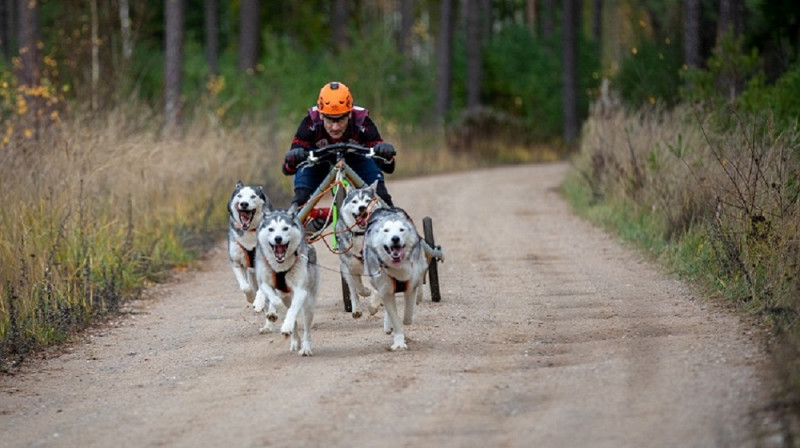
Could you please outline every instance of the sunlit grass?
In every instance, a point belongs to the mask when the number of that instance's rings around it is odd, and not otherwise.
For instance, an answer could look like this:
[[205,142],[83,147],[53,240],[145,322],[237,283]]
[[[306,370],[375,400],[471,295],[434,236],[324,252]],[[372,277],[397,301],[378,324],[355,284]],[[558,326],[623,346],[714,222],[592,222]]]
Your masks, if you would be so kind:
[[[274,206],[288,206],[293,180],[281,174],[280,166],[297,123],[272,124],[268,118],[254,117],[234,128],[225,128],[201,115],[186,122],[180,135],[160,135],[158,115],[143,107],[132,105],[102,114],[74,113],[71,120],[61,120],[33,139],[17,133],[0,147],[0,189],[4,206],[0,209],[0,365],[0,369],[9,369],[33,349],[67,340],[72,333],[120,306],[122,301],[137,297],[143,289],[167,277],[173,269],[190,267],[194,259],[223,238],[227,227],[227,203],[236,181],[263,186]],[[387,179],[467,169],[500,163],[519,163],[553,157],[558,152],[520,148],[498,153],[494,158],[446,149],[444,133],[436,130],[406,129],[403,135],[385,132],[383,137],[398,149],[398,170]]]
[[[680,108],[671,111],[653,108],[633,113],[617,110],[596,111],[586,123],[580,152],[573,160],[575,167],[564,186],[565,194],[579,213],[641,247],[674,271],[706,291],[709,296],[722,298],[758,320],[776,336],[776,364],[783,373],[789,397],[798,395],[800,381],[798,371],[782,367],[800,365],[800,277],[800,190],[797,183],[800,170],[800,131],[796,128],[776,129],[769,116],[742,116],[729,109],[712,116],[698,109]],[[787,403],[800,410],[800,403]]]

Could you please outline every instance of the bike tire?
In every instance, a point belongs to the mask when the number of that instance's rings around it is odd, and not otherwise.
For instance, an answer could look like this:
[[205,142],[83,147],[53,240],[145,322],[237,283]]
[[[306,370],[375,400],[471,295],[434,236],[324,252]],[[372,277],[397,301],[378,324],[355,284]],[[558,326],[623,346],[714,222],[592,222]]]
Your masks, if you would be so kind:
[[[439,284],[438,269],[437,264],[439,260],[435,257],[431,257],[428,269],[428,280],[431,296],[433,302],[438,302],[441,300],[441,296]],[[424,238],[427,244],[432,248],[436,248],[434,237],[432,219],[426,216],[423,220],[423,228]]]

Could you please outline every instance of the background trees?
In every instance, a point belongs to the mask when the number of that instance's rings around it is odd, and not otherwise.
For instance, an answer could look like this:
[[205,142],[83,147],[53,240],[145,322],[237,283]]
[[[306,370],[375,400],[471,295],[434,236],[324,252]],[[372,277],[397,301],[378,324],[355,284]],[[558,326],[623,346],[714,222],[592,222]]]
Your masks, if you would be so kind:
[[[14,115],[17,95],[26,96],[21,86],[44,87],[73,107],[89,104],[101,111],[127,104],[133,98],[164,111],[166,124],[172,123],[174,110],[191,114],[210,105],[222,124],[268,110],[272,119],[294,120],[313,100],[314,90],[328,79],[342,79],[352,85],[358,101],[386,120],[413,127],[444,123],[454,134],[480,123],[489,133],[509,134],[522,143],[573,141],[604,76],[630,105],[680,102],[682,87],[700,88],[703,83],[687,75],[691,68],[706,69],[709,58],[721,51],[757,52],[755,67],[743,78],[731,79],[734,97],[754,73],[763,73],[766,83],[774,82],[797,62],[800,45],[800,9],[793,0],[647,0],[642,2],[589,0],[420,0],[269,2],[221,2],[205,0],[203,7],[187,7],[184,20],[172,20],[180,5],[173,0],[28,2],[19,0],[0,0],[0,68],[16,76],[2,107],[6,120]],[[737,39],[737,45],[724,48],[718,44],[725,34]],[[175,37],[185,36],[183,51],[175,51]]]

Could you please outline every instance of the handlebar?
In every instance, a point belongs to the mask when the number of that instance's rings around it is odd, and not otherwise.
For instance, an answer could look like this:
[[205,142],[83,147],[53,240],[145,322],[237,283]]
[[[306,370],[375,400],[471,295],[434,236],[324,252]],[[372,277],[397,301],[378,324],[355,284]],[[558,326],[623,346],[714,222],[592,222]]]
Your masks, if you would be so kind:
[[337,160],[344,157],[347,154],[356,154],[365,157],[379,159],[388,162],[384,159],[376,155],[373,148],[364,146],[358,144],[347,142],[340,142],[331,144],[315,149],[308,151],[308,158],[298,166],[298,168],[305,165],[314,165],[335,154]]

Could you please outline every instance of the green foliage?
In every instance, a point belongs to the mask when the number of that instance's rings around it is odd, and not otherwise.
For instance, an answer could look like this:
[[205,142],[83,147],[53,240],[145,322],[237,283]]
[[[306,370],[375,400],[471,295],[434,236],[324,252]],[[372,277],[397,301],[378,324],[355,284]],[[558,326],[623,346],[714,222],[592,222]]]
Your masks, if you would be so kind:
[[737,103],[742,110],[753,113],[762,110],[770,110],[776,125],[781,129],[797,126],[798,111],[800,111],[800,63],[792,69],[787,72],[772,85],[767,85],[764,76],[756,76],[749,82],[747,88],[738,99]]
[[[562,59],[559,42],[555,40],[534,39],[529,30],[521,24],[503,27],[484,48],[484,67],[485,71],[483,101],[487,106],[515,118],[523,123],[529,132],[519,136],[530,141],[547,141],[560,136],[563,130]],[[579,38],[579,93],[579,109],[582,117],[587,116],[589,103],[599,84],[599,50],[581,34]],[[461,102],[456,104],[456,108],[463,107],[466,89],[465,70],[455,70],[463,77],[455,78],[454,90]],[[456,61],[458,67],[466,63],[462,55]],[[459,50],[457,54],[465,53]]]
[[[757,316],[780,336],[782,353],[780,362],[795,366],[800,362],[800,299],[800,241],[800,197],[796,184],[800,170],[800,128],[792,126],[777,128],[768,109],[750,113],[734,106],[725,109],[680,107],[673,110],[647,108],[636,113],[615,110],[599,113],[588,121],[581,149],[574,162],[576,168],[565,185],[568,197],[579,212],[642,247],[712,294],[718,294],[745,311]],[[796,370],[787,374],[786,381],[794,395],[800,390],[800,377]],[[792,89],[796,82],[796,75],[788,74],[780,89]],[[754,97],[747,107],[752,107],[760,101]],[[761,85],[760,92],[770,92]],[[794,412],[800,412],[796,402]]]
[[743,37],[735,38],[730,32],[720,37],[712,55],[708,60],[706,69],[690,68],[681,73],[686,85],[679,91],[682,100],[692,103],[704,103],[718,107],[726,103],[733,103],[737,96],[744,88],[748,81],[761,74],[759,57],[757,49],[747,51],[743,44]]
[[[512,26],[504,29],[488,43],[485,49],[485,98],[487,105],[519,118],[531,126],[531,131],[542,138],[560,135],[563,125],[563,103],[561,95],[554,95],[553,92],[560,92],[562,88],[561,69],[561,53],[553,50],[558,47],[549,42],[534,39],[527,28],[520,26]],[[461,80],[462,85],[466,85],[466,80]],[[463,86],[458,91],[466,90]],[[465,97],[464,93],[459,98]]]
[[644,40],[638,45],[630,49],[630,53],[623,61],[615,80],[617,86],[625,103],[635,108],[645,104],[659,104],[674,105],[677,99],[680,82],[679,72],[681,65],[681,57],[680,46],[672,43],[669,39],[659,42],[654,42],[650,40]]

